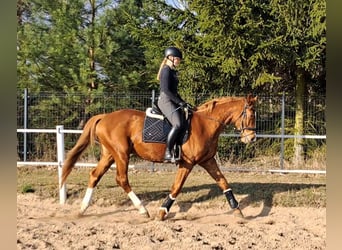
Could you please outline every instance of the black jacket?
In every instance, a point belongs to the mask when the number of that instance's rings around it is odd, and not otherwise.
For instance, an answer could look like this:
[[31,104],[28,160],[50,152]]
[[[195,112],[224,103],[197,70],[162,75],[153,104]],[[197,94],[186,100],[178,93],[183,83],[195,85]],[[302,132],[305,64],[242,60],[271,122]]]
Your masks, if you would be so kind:
[[176,70],[170,68],[169,66],[165,65],[162,69],[160,75],[160,91],[164,93],[170,100],[176,104],[179,104],[180,102],[184,102],[178,93],[178,84],[179,82]]

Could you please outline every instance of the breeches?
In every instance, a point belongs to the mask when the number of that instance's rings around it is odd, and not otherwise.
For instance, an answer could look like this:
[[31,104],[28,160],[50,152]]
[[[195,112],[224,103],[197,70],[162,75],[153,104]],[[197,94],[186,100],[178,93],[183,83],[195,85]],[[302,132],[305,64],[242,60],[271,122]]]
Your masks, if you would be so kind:
[[181,128],[184,123],[183,122],[184,117],[182,111],[179,107],[179,106],[175,104],[170,100],[166,98],[159,98],[158,103],[158,105],[160,109],[166,117],[170,123],[171,123],[172,127],[176,127]]

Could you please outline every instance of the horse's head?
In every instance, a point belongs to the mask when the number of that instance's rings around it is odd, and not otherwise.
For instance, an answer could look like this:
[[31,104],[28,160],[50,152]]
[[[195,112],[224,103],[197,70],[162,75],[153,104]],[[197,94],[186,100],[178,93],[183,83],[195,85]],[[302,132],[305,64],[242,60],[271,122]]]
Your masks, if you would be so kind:
[[255,105],[257,98],[249,94],[245,100],[245,103],[242,111],[240,115],[236,121],[235,122],[235,126],[240,132],[241,141],[244,143],[248,143],[252,142],[256,140],[256,122],[255,109]]
[[241,141],[245,143],[252,142],[256,140],[256,124],[255,109],[255,105],[257,98],[249,94],[246,98],[236,97],[223,97],[214,99],[203,104],[198,107],[196,113],[201,116],[208,120],[214,121],[220,124],[220,129],[229,124],[234,124],[236,129],[240,132]]

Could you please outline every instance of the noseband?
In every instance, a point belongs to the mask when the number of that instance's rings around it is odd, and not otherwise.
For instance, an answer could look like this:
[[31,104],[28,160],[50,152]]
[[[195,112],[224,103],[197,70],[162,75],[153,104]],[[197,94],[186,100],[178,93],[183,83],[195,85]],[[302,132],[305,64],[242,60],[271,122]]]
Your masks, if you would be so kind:
[[245,102],[244,108],[242,112],[239,117],[239,118],[241,117],[242,121],[241,119],[241,124],[240,129],[235,130],[241,133],[240,134],[244,132],[244,130],[256,131],[256,127],[246,127],[244,126],[244,122],[247,118],[247,113],[246,111],[248,107],[249,109],[249,105],[246,103]]

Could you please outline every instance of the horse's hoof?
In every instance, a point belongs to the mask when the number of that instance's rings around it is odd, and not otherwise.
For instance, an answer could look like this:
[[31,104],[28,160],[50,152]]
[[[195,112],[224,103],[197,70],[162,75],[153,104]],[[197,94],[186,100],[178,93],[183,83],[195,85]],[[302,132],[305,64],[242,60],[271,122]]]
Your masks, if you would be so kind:
[[148,211],[144,211],[146,212],[140,213],[140,215],[146,218],[150,218],[150,215]]
[[83,209],[79,210],[78,214],[80,215],[78,216],[83,216],[85,213],[86,209]]
[[165,210],[161,209],[160,211],[159,209],[159,212],[156,218],[156,219],[160,221],[164,221],[166,217],[167,214]]
[[141,205],[139,209],[139,214],[144,217],[146,218],[150,218],[150,215],[148,211],[145,207]]
[[234,216],[240,218],[244,218],[244,216],[242,212],[239,208],[235,208],[237,209],[234,209],[233,214]]
[[84,212],[79,211],[76,215],[77,218],[80,218],[84,216]]
[[80,212],[78,213],[83,215],[89,206],[88,204],[84,204],[82,203],[79,211]]

